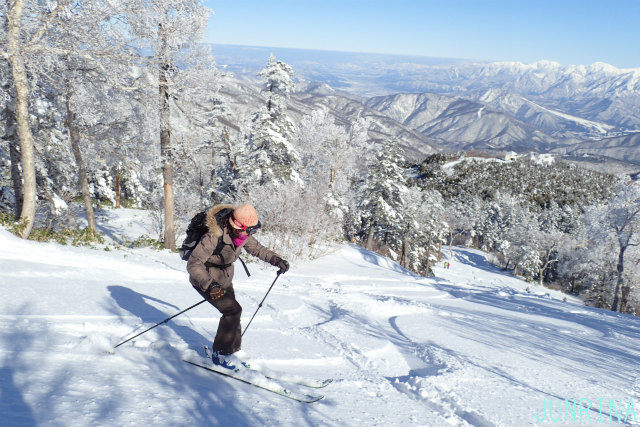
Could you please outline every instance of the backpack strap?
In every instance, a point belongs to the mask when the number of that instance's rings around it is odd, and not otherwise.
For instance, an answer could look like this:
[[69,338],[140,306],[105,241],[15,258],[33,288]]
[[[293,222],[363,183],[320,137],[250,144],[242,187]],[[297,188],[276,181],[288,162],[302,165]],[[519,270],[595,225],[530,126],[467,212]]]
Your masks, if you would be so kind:
[[251,275],[245,263],[241,257],[238,257],[248,277],[252,276]]

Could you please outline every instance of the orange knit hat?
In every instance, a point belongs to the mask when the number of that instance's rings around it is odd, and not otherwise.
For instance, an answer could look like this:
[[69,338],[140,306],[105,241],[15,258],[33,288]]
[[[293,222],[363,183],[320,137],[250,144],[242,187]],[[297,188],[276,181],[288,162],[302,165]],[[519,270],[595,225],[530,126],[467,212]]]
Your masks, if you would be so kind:
[[[232,215],[234,219],[238,221],[246,227],[250,227],[255,226],[258,222],[258,215],[254,207],[250,204],[246,203],[235,208]],[[229,221],[234,228],[239,228],[234,225],[233,221]]]

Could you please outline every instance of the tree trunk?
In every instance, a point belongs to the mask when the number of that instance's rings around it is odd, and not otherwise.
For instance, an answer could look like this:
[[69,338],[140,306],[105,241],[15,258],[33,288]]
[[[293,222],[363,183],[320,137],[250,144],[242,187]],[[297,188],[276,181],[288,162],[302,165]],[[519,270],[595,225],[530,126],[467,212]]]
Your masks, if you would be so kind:
[[452,244],[453,244],[454,236],[455,236],[453,232],[450,231],[449,236],[449,245],[450,259],[454,260],[453,259]]
[[543,265],[539,268],[539,282],[540,286],[542,286],[544,282],[545,277],[548,273],[552,264],[556,262],[558,262],[558,260],[553,259],[549,259],[551,254],[547,254],[547,258]]
[[621,308],[620,301],[620,296],[619,296],[621,289],[623,286],[624,260],[624,254],[626,250],[627,245],[620,242],[620,247],[618,256],[618,260],[616,268],[617,273],[616,288],[615,286],[614,298],[611,309],[613,311],[617,311]]
[[83,198],[89,228],[94,236],[96,235],[97,229],[94,210],[92,204],[91,194],[89,188],[86,167],[82,158],[79,144],[76,142],[72,148],[79,170],[79,182]]
[[175,238],[174,213],[173,170],[174,170],[172,156],[169,124],[170,114],[167,72],[170,68],[170,64],[166,63],[167,53],[166,37],[161,24],[159,27],[160,51],[158,56],[161,60],[159,71],[160,120],[160,137],[162,164],[162,170],[164,186],[164,217],[165,221],[164,240],[165,247],[174,250],[176,249]]
[[329,188],[333,188],[333,187],[336,177],[337,172],[335,168],[334,167],[330,167],[329,178]]
[[120,170],[116,168],[115,175],[115,190],[116,204],[115,208],[117,209],[121,207],[121,177]]
[[408,233],[404,233],[403,235],[401,248],[401,252],[400,263],[403,267],[408,268],[409,263],[409,259],[410,243],[408,237],[407,238]]
[[238,167],[233,158],[232,153],[232,148],[230,144],[230,136],[227,128],[225,127],[223,132],[223,136],[227,151],[228,157],[234,177],[235,178],[237,178],[238,174]]
[[10,106],[5,109],[7,117],[5,134],[8,141],[10,154],[11,170],[11,177],[13,185],[15,201],[15,216],[19,218],[23,204],[22,176],[20,168],[20,157],[19,140],[16,133],[16,124],[15,113]]
[[73,121],[73,112],[71,108],[71,97],[69,87],[66,98],[66,116],[65,123],[67,127],[71,143],[72,150],[78,169],[78,182],[84,202],[89,229],[94,237],[97,230],[90,192],[88,182],[86,168],[83,159],[80,146],[80,137],[77,129]]
[[365,242],[365,248],[369,250],[371,250],[373,245],[374,231],[374,225],[372,222],[369,227],[368,233]]
[[432,270],[431,269],[431,261],[430,257],[431,253],[430,245],[427,245],[428,248],[426,252],[426,263],[424,276],[427,277],[428,277]]
[[316,236],[315,238],[316,230],[316,225],[314,224],[312,228],[309,243],[309,249],[313,249],[313,247],[316,241]]
[[7,14],[8,27],[7,38],[7,48],[8,60],[15,89],[15,114],[17,126],[17,132],[20,143],[23,180],[23,201],[19,219],[24,222],[25,226],[21,233],[21,238],[27,238],[32,230],[35,218],[37,192],[36,187],[34,141],[30,126],[28,106],[29,98],[29,85],[23,56],[20,50],[20,26],[26,0],[14,0],[13,5]]
[[625,313],[628,311],[629,303],[629,298],[631,291],[631,287],[626,285],[624,285],[621,290],[622,298],[621,296],[620,311],[621,313]]

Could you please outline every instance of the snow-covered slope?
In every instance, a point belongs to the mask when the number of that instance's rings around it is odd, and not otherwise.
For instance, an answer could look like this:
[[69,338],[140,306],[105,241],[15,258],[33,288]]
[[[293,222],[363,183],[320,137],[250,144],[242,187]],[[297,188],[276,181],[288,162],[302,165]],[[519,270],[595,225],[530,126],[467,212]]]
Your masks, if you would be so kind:
[[[630,424],[637,425],[635,407],[640,398],[640,319],[585,307],[557,292],[529,285],[489,265],[481,251],[457,248],[449,270],[436,265],[434,279],[412,275],[391,261],[350,244],[316,261],[296,262],[288,273],[281,276],[245,335],[242,352],[253,364],[312,378],[334,377],[334,383],[322,390],[325,400],[308,406],[209,373],[181,362],[182,357],[195,357],[216,332],[218,313],[206,303],[110,352],[123,339],[199,301],[188,282],[184,266],[176,254],[145,249],[107,251],[22,241],[0,228],[0,417],[3,426],[321,426],[506,426],[551,425],[548,405],[553,404],[552,417],[565,420],[565,405],[574,410],[579,425],[597,425],[617,419],[610,405],[613,398]],[[234,282],[246,324],[275,276],[275,269],[252,262],[250,279],[239,271]],[[128,223],[113,216],[112,233],[125,235]]]

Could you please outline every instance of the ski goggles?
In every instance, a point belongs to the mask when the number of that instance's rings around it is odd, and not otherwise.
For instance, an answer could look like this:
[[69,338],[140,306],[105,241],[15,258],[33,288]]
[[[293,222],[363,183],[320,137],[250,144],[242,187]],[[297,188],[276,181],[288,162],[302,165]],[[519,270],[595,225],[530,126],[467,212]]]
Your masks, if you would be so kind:
[[231,222],[234,227],[240,229],[244,231],[249,235],[253,235],[261,228],[261,224],[259,220],[256,225],[252,226],[246,226],[232,216],[231,218]]

